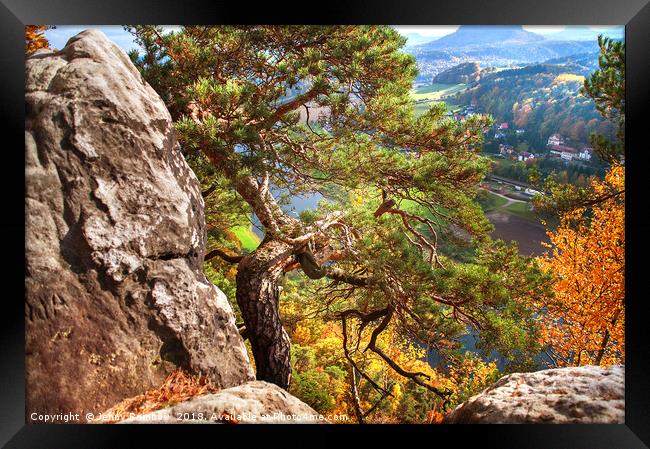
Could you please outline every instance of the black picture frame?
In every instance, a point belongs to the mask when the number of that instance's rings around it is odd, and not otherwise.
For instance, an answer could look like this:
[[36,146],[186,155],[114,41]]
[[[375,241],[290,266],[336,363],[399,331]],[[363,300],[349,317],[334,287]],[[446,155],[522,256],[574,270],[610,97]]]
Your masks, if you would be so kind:
[[[650,446],[650,392],[648,375],[650,355],[646,318],[643,312],[645,263],[650,233],[650,220],[645,217],[648,188],[644,168],[648,159],[647,136],[643,111],[650,105],[650,0],[518,0],[424,2],[412,0],[337,2],[333,1],[308,4],[303,2],[255,4],[240,2],[148,0],[135,3],[127,0],[0,0],[0,112],[2,120],[3,168],[1,179],[2,217],[0,224],[3,251],[0,294],[2,301],[0,396],[2,402],[0,420],[0,443],[12,448],[27,447],[127,447],[136,444],[133,435],[145,438],[149,445],[177,445],[176,441],[192,444],[202,437],[221,445],[225,436],[231,436],[247,447],[250,436],[264,436],[290,446],[318,443],[343,444],[347,438],[397,436],[405,443],[433,445],[462,443],[471,438],[484,447],[551,448],[641,448]],[[354,23],[432,25],[482,24],[569,25],[626,25],[626,175],[628,188],[626,210],[626,289],[628,298],[626,332],[626,424],[612,425],[363,426],[257,426],[138,426],[25,424],[24,382],[24,156],[24,24],[110,25],[135,24],[311,23]]]

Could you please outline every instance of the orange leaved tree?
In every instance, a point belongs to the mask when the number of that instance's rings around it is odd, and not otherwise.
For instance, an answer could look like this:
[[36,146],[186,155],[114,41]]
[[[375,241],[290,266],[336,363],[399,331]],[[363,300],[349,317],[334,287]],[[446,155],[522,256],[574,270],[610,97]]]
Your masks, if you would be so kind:
[[42,25],[25,25],[25,50],[27,54],[30,54],[41,48],[49,48],[49,42],[45,36],[44,33],[46,30],[54,28],[54,26]]
[[558,230],[547,232],[551,241],[552,252],[539,259],[542,267],[554,274],[556,278],[554,286],[555,296],[544,303],[539,317],[542,342],[550,346],[549,353],[558,366],[576,366],[589,364],[607,366],[624,362],[624,305],[625,301],[624,278],[625,257],[624,250],[624,166],[614,163],[603,181],[593,181],[593,192],[602,199],[587,212],[583,207],[561,215]]

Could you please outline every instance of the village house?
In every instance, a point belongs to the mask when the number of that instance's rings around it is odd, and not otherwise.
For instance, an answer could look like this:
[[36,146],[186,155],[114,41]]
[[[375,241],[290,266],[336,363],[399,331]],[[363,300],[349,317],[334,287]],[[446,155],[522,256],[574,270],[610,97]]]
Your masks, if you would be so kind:
[[574,148],[561,145],[553,145],[550,149],[551,156],[559,157],[564,160],[570,161],[578,157],[578,151]]
[[593,149],[588,147],[586,147],[582,149],[579,154],[579,159],[583,160],[588,161],[591,159],[593,153]]
[[525,133],[525,130],[523,129],[516,129],[516,131],[515,131],[517,135],[521,135],[521,134]]
[[501,123],[498,129],[501,130],[506,130],[510,127],[508,127],[508,123],[506,122],[502,122],[504,123]]
[[556,133],[554,134],[553,134],[549,137],[547,142],[547,146],[557,146],[562,145],[564,144],[564,140],[562,136],[560,134]]
[[521,161],[525,161],[534,159],[535,157],[532,153],[526,152],[521,152],[518,156],[518,160]]

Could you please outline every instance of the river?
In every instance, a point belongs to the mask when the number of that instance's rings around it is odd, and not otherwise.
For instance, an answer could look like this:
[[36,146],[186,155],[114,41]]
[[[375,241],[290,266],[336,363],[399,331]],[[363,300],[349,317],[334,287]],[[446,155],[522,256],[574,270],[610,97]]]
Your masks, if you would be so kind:
[[[303,211],[309,209],[315,209],[318,207],[318,203],[325,198],[319,193],[311,193],[313,194],[297,195],[292,196],[290,204],[281,206],[282,210],[289,215],[296,217]],[[262,239],[264,235],[259,219],[253,214],[252,220],[254,233]],[[275,188],[271,191],[276,198],[286,192],[280,189]]]

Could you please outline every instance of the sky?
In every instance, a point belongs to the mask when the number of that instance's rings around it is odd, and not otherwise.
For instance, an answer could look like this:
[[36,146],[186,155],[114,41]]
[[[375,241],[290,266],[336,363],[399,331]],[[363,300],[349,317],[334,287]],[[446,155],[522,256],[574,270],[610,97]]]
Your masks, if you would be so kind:
[[[80,32],[87,29],[92,28],[101,30],[107,37],[127,52],[137,48],[132,35],[121,26],[117,25],[105,26],[96,25],[80,26],[73,26],[61,25],[52,30],[47,30],[45,33],[46,37],[50,43],[50,46],[56,49],[60,49],[64,47],[68,39],[74,36]],[[165,29],[171,30],[179,27],[173,26],[164,26]]]
[[[133,40],[133,36],[120,26],[101,26],[94,25],[90,26],[59,26],[55,29],[46,31],[46,36],[53,48],[60,49],[64,47],[67,40],[82,31],[89,28],[96,28],[102,31],[114,42],[127,52],[137,47]],[[416,33],[425,37],[438,38],[455,31],[459,26],[393,26],[397,31],[404,35],[410,33]],[[554,33],[562,32],[571,27],[563,26],[523,26],[525,30],[537,33],[543,35],[548,38],[552,38]],[[588,28],[596,32],[601,32],[614,31],[616,35],[621,34],[621,27],[603,26],[589,26]],[[166,26],[165,29],[173,29],[178,27],[172,26]]]
[[[411,33],[415,33],[429,37],[441,37],[456,31],[459,26],[421,26],[417,25],[409,26],[394,26],[395,29],[402,34]],[[557,26],[553,25],[535,26],[524,25],[523,28],[528,31],[544,35],[551,35],[554,33],[563,31],[570,26]],[[613,27],[611,26],[589,26],[589,28],[595,31],[604,31]]]

